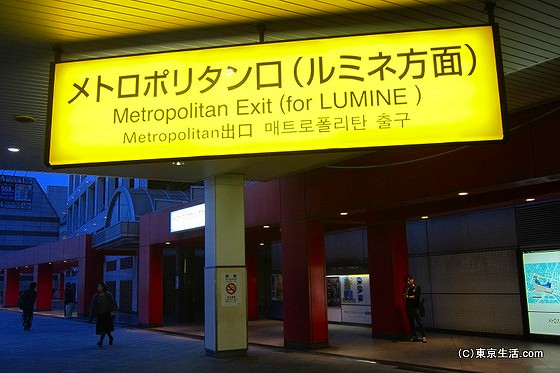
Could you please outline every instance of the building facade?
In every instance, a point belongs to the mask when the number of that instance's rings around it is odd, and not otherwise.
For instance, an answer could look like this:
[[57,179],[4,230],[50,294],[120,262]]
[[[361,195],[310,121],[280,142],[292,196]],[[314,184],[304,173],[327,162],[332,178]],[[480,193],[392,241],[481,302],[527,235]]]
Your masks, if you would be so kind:
[[[122,312],[137,312],[137,288],[138,266],[137,262],[138,240],[138,226],[140,216],[169,206],[186,202],[192,198],[195,189],[186,191],[174,190],[150,189],[150,184],[157,186],[162,185],[143,179],[100,177],[81,175],[71,175],[69,181],[69,192],[67,204],[68,213],[66,228],[68,237],[92,235],[94,249],[103,253],[103,280],[114,294]],[[76,266],[66,272],[72,276],[68,279],[78,286],[80,274]]]
[[0,185],[2,192],[0,203],[0,256],[7,251],[23,249],[59,240],[60,217],[47,196],[35,178],[18,176],[0,175]]
[[[59,230],[61,217],[35,178],[18,176],[3,175],[0,178],[0,258],[9,253],[59,240]],[[26,288],[28,283],[32,281],[32,277],[23,269],[21,288]],[[4,272],[0,269],[0,301],[3,301],[4,291]],[[60,190],[58,194],[65,194],[65,190]]]

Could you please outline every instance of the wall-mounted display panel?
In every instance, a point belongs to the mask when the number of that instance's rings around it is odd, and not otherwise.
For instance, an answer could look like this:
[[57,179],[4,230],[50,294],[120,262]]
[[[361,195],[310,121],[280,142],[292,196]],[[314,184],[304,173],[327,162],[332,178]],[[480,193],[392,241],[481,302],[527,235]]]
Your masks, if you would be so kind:
[[524,284],[525,286],[529,329],[529,333],[547,335],[560,336],[560,250],[549,250],[545,251],[541,251],[523,252],[523,262]]
[[331,322],[338,322],[358,324],[371,324],[371,309],[370,290],[369,275],[365,274],[361,275],[353,275],[327,276],[327,292],[328,320]]

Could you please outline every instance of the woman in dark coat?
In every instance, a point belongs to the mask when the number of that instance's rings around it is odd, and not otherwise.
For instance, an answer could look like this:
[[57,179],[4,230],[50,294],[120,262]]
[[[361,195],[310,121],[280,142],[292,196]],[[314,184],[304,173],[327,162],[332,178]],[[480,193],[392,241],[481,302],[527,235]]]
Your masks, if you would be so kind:
[[90,322],[96,317],[96,335],[100,335],[100,339],[97,343],[98,347],[102,347],[104,337],[107,335],[109,339],[109,345],[113,345],[113,337],[111,333],[114,329],[114,322],[113,324],[114,313],[118,308],[114,297],[107,289],[106,284],[102,282],[97,285],[97,291],[92,300],[90,308]]

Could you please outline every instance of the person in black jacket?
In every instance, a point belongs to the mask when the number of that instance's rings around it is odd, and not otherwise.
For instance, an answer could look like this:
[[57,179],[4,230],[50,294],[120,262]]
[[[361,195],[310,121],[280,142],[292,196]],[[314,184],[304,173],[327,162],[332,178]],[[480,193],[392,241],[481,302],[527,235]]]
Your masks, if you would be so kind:
[[73,308],[74,310],[75,298],[75,293],[73,285],[69,282],[65,284],[64,296],[64,300],[65,318],[72,318]]
[[418,340],[418,338],[415,326],[415,321],[420,330],[422,337],[422,342],[426,344],[427,340],[420,309],[421,305],[421,287],[415,284],[415,280],[412,275],[407,275],[405,281],[406,281],[406,285],[404,289],[404,298],[406,301],[406,312],[410,326],[411,336],[410,341],[414,342]]
[[21,294],[20,298],[18,300],[18,307],[22,309],[22,320],[23,330],[30,331],[33,319],[33,313],[37,297],[37,293],[35,289],[37,285],[36,282],[31,282],[29,285],[28,290]]
[[89,320],[90,322],[96,317],[96,335],[100,335],[100,339],[97,343],[98,347],[102,348],[103,341],[106,334],[109,339],[109,345],[112,345],[114,339],[111,333],[114,331],[114,313],[118,308],[113,295],[108,291],[105,283],[102,282],[97,285],[97,291],[92,300],[90,308],[90,316]]

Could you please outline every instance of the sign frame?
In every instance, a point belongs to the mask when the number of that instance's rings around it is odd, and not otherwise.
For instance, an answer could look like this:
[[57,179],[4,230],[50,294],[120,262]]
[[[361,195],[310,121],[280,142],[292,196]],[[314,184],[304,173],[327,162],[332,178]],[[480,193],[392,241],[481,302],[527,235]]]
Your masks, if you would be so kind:
[[[465,145],[479,143],[502,143],[508,140],[509,135],[507,121],[507,110],[503,68],[502,64],[498,24],[484,24],[464,27],[439,28],[394,32],[357,34],[353,35],[280,41],[267,43],[254,43],[226,46],[220,46],[209,48],[200,48],[172,51],[174,52],[164,51],[145,54],[136,54],[121,56],[104,57],[74,61],[56,62],[51,63],[51,73],[47,122],[47,129],[45,139],[45,164],[51,168],[83,167],[99,165],[115,165],[140,164],[148,162],[165,162],[181,160],[200,160],[287,155],[299,155],[323,153],[333,153],[353,151],[370,151],[374,149],[417,146],[431,146],[440,144],[447,145]],[[151,55],[159,55],[168,53],[200,51],[221,50],[249,46],[270,45],[336,39],[342,39],[356,37],[401,34],[435,31],[477,28],[475,27],[491,27],[493,40],[499,108],[502,138],[470,141],[429,142],[383,145],[376,145],[357,147],[327,148],[264,152],[244,153],[203,155],[191,156],[156,157],[154,153],[149,157],[138,159],[121,159],[101,161],[94,160],[75,162],[63,162],[53,161],[51,153],[53,149],[53,108],[55,84],[54,80],[56,66],[61,64],[88,61],[108,60],[122,58]]]

